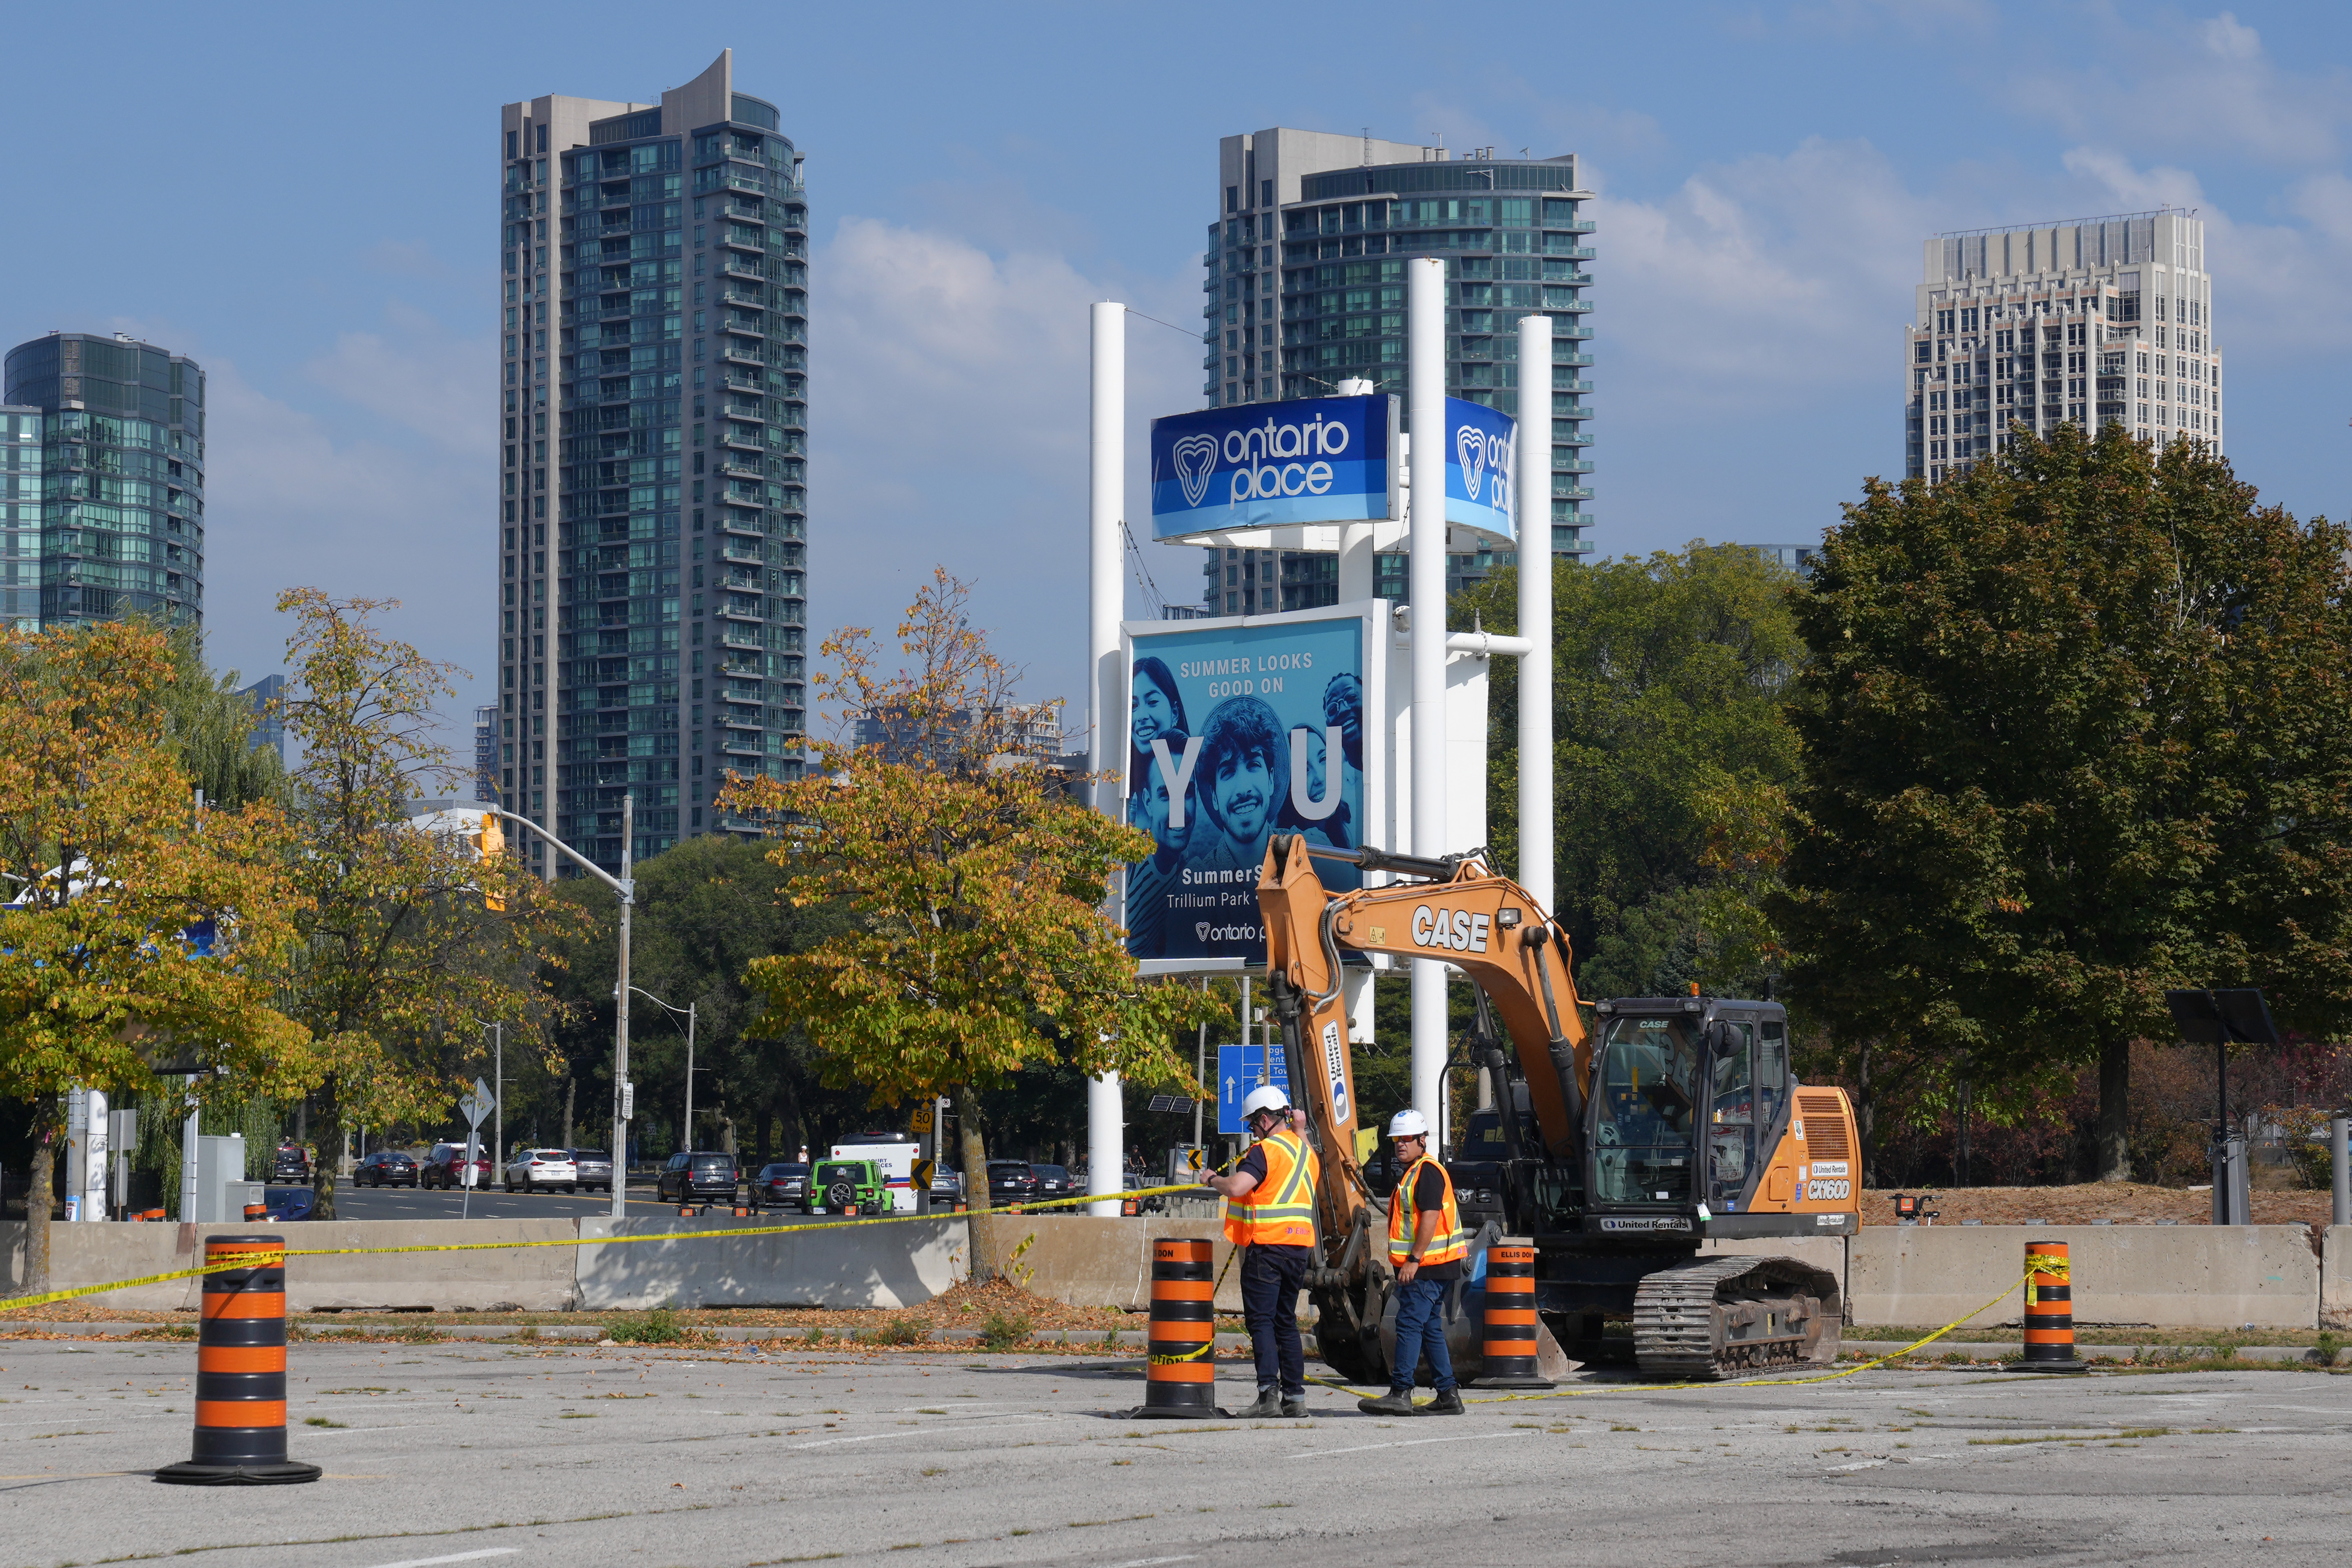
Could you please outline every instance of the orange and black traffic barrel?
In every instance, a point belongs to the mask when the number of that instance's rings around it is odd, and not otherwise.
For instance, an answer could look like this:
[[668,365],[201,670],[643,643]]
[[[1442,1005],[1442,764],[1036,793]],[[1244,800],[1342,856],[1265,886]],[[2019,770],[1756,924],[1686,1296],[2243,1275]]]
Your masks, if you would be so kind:
[[1531,1246],[1495,1245],[1486,1248],[1481,1355],[1483,1369],[1472,1384],[1479,1388],[1549,1389],[1556,1384],[1540,1376],[1538,1370],[1538,1332],[1535,1292],[1536,1249]]
[[1132,1417],[1194,1418],[1223,1415],[1214,1400],[1213,1244],[1207,1237],[1154,1239],[1144,1405],[1129,1413]]
[[2027,1243],[2022,1357],[2008,1364],[2009,1371],[2079,1373],[2087,1369],[2076,1354],[2072,1311],[2069,1245],[2062,1241],[2036,1241]]
[[184,1484],[279,1484],[317,1479],[320,1467],[289,1461],[287,1437],[285,1270],[282,1237],[245,1235],[209,1237],[205,1248],[206,1265],[240,1265],[204,1275],[192,1458],[157,1470],[157,1480]]

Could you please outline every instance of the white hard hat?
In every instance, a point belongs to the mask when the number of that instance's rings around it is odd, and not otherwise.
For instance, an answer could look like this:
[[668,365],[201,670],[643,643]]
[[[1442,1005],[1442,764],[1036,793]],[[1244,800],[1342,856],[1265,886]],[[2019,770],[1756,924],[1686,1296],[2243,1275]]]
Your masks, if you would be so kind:
[[1409,1108],[1396,1113],[1390,1123],[1389,1135],[1391,1139],[1405,1137],[1427,1137],[1428,1124],[1425,1117],[1417,1110]]
[[1278,1086],[1268,1084],[1255,1088],[1244,1100],[1243,1110],[1245,1120],[1265,1110],[1288,1111],[1290,1105],[1286,1090]]

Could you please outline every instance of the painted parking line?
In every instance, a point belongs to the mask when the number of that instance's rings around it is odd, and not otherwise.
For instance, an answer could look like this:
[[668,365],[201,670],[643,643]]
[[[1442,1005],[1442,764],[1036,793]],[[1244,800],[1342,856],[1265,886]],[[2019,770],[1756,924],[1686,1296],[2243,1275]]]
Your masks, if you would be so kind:
[[468,1562],[518,1553],[520,1548],[509,1547],[481,1549],[466,1552],[431,1557],[403,1560],[394,1563],[373,1565],[373,1568],[432,1568],[436,1565]]
[[1395,1447],[1459,1441],[1492,1439],[1517,1436],[1516,1432],[1466,1434],[1451,1436],[1394,1441],[1333,1449],[1318,1450],[1286,1456],[1291,1458],[1320,1458]]

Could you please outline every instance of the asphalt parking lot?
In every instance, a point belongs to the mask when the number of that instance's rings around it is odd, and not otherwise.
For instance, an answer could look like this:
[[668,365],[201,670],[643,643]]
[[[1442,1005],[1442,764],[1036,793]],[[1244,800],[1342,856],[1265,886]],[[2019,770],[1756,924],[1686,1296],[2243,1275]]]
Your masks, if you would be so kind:
[[[895,1564],[1061,1563],[1114,1568],[1258,1561],[1339,1566],[1422,1555],[1484,1564],[2023,1563],[2037,1564],[2190,1563],[2257,1551],[2277,1564],[2343,1561],[2342,1493],[2352,1471],[2352,1384],[2320,1373],[2232,1372],[2042,1380],[1979,1372],[1878,1372],[1819,1384],[1667,1390],[1627,1383],[1582,1384],[1578,1396],[1476,1404],[1464,1418],[1381,1420],[1356,1414],[1352,1395],[1318,1388],[1307,1421],[1251,1424],[1131,1420],[1143,1388],[1136,1361],[1044,1356],[553,1349],[520,1344],[299,1344],[292,1352],[292,1452],[329,1472],[307,1487],[216,1489],[163,1487],[147,1472],[187,1455],[193,1344],[0,1341],[0,1563],[47,1565],[221,1552],[240,1564],[403,1568],[442,1563],[726,1564],[889,1559]],[[1245,1371],[1221,1366],[1223,1404],[1249,1397]]]

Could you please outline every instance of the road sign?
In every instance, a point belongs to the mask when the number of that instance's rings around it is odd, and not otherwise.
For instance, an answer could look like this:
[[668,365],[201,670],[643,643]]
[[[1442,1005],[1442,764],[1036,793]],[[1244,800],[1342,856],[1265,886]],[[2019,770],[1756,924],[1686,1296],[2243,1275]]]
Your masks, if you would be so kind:
[[490,1115],[495,1107],[495,1100],[488,1085],[478,1077],[470,1092],[461,1097],[458,1105],[459,1111],[467,1119],[470,1127],[478,1128],[479,1124]]
[[1168,1150],[1168,1183],[1173,1184],[1198,1181],[1205,1168],[1205,1152],[1202,1145],[1178,1145]]
[[1287,1089],[1286,1058],[1279,1042],[1270,1047],[1263,1044],[1233,1045],[1222,1044],[1217,1047],[1218,1130],[1222,1133],[1244,1137],[1246,1131],[1242,1121],[1242,1103],[1251,1089],[1266,1081]]

